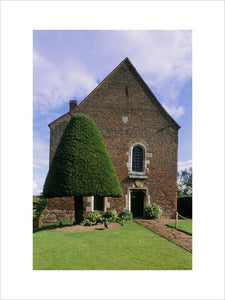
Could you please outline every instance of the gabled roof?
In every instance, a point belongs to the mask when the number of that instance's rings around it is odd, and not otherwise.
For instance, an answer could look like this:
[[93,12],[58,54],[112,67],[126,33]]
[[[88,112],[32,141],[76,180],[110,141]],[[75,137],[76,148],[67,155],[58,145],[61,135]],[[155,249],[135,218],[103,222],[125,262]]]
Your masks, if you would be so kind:
[[112,76],[118,71],[121,66],[125,64],[126,61],[129,61],[130,64],[132,65],[130,61],[127,57],[110,73],[106,78],[105,76],[105,78],[85,99],[81,102],[79,106],[82,107],[83,107],[86,101],[100,88],[101,88],[102,85],[107,81],[109,81]]
[[[87,105],[88,100],[101,87],[105,82],[109,81],[112,76],[124,65],[126,65],[130,71],[137,80],[147,94],[150,95],[153,100],[153,102],[158,108],[167,120],[169,121],[170,125],[176,129],[180,129],[180,126],[170,115],[161,104],[151,90],[144,80],[143,80],[141,76],[137,71],[133,64],[130,61],[128,57],[127,57],[106,77],[78,106],[78,111],[83,110],[81,109]],[[49,128],[54,122],[61,120],[59,119],[63,118],[71,114],[71,112],[69,112],[58,118],[49,124]]]

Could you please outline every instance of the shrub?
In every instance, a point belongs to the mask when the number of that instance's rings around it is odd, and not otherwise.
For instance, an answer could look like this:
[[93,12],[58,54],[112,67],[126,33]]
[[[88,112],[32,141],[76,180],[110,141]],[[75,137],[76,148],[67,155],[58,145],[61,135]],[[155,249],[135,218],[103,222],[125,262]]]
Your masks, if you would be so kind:
[[89,226],[93,224],[91,222],[88,218],[84,218],[83,222],[84,220],[84,226]]
[[145,217],[148,219],[153,219],[161,216],[162,210],[159,205],[155,204],[157,203],[153,203],[151,204],[146,206],[145,209]]
[[125,222],[125,220],[119,220],[118,223],[122,226],[124,226]]
[[96,222],[98,219],[102,217],[103,216],[99,213],[95,212],[91,212],[91,214],[90,212],[87,218],[88,222]]
[[118,215],[116,210],[109,210],[105,213],[104,217],[104,221],[105,220],[109,222],[116,222],[118,219]]
[[128,209],[126,209],[120,213],[119,216],[121,221],[127,221],[132,219],[133,217],[132,211],[131,213]]
[[46,206],[48,201],[47,200],[47,199],[43,197],[43,194],[40,194],[40,196],[35,198],[39,198],[37,199],[36,200],[36,208],[37,209],[33,210],[33,230],[36,231],[38,229],[39,225],[39,218],[42,212]]
[[44,196],[49,198],[51,197],[88,196],[93,195],[93,196],[116,197],[122,197],[123,195],[118,178],[104,142],[99,130],[93,120],[89,117],[81,113],[76,113],[70,120],[62,136],[54,156],[47,175],[44,186]]

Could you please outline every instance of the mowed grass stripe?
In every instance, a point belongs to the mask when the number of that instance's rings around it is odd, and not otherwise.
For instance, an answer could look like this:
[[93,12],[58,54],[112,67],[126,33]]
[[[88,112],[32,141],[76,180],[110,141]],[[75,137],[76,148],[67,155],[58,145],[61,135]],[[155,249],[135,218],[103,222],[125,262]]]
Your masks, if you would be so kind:
[[47,230],[45,231],[36,232],[33,237],[33,269],[36,270],[188,270],[192,268],[192,257],[191,253],[172,243],[143,227],[129,220],[123,227],[111,230],[84,232],[60,232]]
[[[181,231],[189,234],[192,235],[192,220],[187,220],[189,221],[182,221],[180,222],[179,220],[178,225],[178,230],[180,230]],[[166,224],[170,227],[175,228],[175,223],[169,223],[171,224]]]

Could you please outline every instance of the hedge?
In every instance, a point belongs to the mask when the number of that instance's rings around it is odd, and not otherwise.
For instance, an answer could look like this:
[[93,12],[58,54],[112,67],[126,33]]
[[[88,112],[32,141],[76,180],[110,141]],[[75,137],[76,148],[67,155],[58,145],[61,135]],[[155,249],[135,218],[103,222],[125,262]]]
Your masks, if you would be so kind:
[[185,217],[192,218],[192,195],[188,196],[181,196],[177,198],[177,210],[179,214]]
[[122,191],[113,165],[106,148],[102,137],[97,127],[91,118],[81,113],[77,113],[72,117],[63,134],[54,156],[45,182],[43,191],[44,197],[85,196],[123,197]]
[[[48,199],[43,198],[43,195],[38,196],[40,197],[35,197],[35,202],[33,202],[33,231],[36,232],[34,231],[38,230],[39,224],[39,218],[42,212],[46,206],[48,201],[46,200]],[[34,200],[34,197],[33,198]]]

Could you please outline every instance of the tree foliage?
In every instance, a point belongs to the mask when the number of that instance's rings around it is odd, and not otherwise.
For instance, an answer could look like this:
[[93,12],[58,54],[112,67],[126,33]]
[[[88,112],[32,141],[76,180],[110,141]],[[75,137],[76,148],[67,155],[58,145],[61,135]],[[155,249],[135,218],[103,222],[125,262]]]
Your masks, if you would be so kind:
[[81,113],[73,115],[64,132],[60,142],[57,148],[48,173],[44,186],[43,193],[45,197],[80,196],[93,196],[116,197],[122,197],[122,192],[119,181],[101,135],[93,120],[89,117]]
[[186,169],[179,172],[178,173],[178,177],[177,190],[178,196],[185,195],[192,195],[192,168],[189,168],[189,170]]

